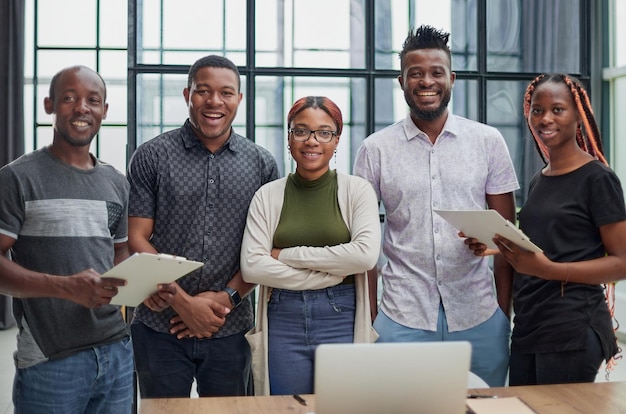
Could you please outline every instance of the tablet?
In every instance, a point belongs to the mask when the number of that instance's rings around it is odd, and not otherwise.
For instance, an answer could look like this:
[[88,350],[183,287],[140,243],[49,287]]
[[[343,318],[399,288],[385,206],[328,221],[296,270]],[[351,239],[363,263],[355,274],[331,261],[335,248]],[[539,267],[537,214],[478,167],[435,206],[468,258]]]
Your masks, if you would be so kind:
[[524,249],[533,252],[542,252],[542,249],[537,246],[516,226],[504,218],[495,210],[491,209],[487,210],[433,210],[440,216],[468,237],[475,238],[486,245],[489,249],[498,249],[492,240],[495,234],[499,234]]

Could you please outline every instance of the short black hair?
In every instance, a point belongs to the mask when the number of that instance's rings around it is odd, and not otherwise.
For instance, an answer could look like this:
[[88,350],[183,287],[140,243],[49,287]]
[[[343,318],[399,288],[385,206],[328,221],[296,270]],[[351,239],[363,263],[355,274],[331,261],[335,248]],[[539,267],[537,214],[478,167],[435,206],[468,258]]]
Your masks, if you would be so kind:
[[448,44],[450,34],[434,27],[429,25],[421,25],[414,32],[411,28],[403,44],[402,50],[399,53],[402,68],[404,61],[404,56],[409,52],[420,49],[436,49],[443,50],[447,54],[451,63],[451,50]]
[[106,88],[106,83],[100,74],[96,71],[88,67],[81,65],[76,65],[69,67],[65,68],[59,71],[52,77],[49,88],[48,97],[50,100],[54,101],[55,97],[55,92],[56,84],[58,80],[61,75],[67,72],[75,72],[81,70],[87,70],[92,72],[96,74],[101,80],[104,87],[104,101],[106,102],[107,89]]
[[230,60],[222,56],[216,55],[209,55],[201,58],[196,61],[191,67],[189,71],[188,76],[187,87],[190,88],[194,80],[197,73],[201,68],[208,67],[213,67],[230,69],[237,75],[237,81],[238,93],[241,87],[241,83],[240,74],[236,65]]

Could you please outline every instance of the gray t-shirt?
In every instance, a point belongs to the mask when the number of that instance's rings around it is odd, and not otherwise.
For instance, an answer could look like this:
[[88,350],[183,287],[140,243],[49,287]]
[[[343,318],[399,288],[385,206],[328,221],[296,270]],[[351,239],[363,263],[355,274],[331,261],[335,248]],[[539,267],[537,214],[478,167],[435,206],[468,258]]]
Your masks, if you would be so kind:
[[[81,170],[62,163],[45,148],[21,157],[0,170],[0,233],[17,240],[11,250],[12,260],[30,270],[56,275],[71,275],[90,268],[102,274],[113,266],[114,242],[127,242],[128,183],[122,174],[111,166],[98,161],[92,170]],[[26,367],[50,359],[59,359],[91,347],[114,342],[128,336],[128,330],[118,307],[110,305],[90,309],[70,301],[56,298],[14,299],[14,312],[19,328],[17,357],[18,367]]]

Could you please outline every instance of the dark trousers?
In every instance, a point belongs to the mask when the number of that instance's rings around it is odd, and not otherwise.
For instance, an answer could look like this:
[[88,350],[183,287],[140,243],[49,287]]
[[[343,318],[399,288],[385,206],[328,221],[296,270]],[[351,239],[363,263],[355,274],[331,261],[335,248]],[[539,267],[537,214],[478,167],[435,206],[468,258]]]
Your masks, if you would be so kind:
[[135,363],[139,381],[140,394],[142,398],[189,397],[194,377],[197,383],[197,392],[200,397],[251,395],[250,383],[250,371],[251,355],[249,346],[244,336],[244,332],[226,337],[214,339],[204,339],[190,338],[178,339],[175,335],[157,332],[138,321],[134,321],[131,326],[135,356]]
[[603,359],[603,353],[600,341],[596,333],[589,326],[587,334],[587,344],[585,350],[545,353],[527,354],[511,351],[510,360],[509,386],[550,384],[594,382]]

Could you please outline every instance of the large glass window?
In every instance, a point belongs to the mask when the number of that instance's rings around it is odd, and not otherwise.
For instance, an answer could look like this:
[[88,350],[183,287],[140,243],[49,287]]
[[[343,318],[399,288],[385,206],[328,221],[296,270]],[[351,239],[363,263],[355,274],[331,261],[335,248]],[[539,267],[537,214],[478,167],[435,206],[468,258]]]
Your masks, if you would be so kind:
[[49,86],[52,76],[65,67],[76,65],[85,65],[98,71],[107,83],[107,99],[109,106],[107,117],[103,122],[100,132],[92,144],[91,151],[123,172],[126,168],[127,118],[127,46],[128,32],[127,14],[128,6],[126,0],[64,0],[62,6],[55,0],[26,0],[25,65],[25,150],[29,152],[52,143],[52,117],[44,112],[43,101],[49,94]]
[[487,39],[487,67],[488,71],[517,72],[550,72],[581,73],[581,37],[584,33],[585,22],[581,21],[580,0],[561,1],[521,0],[504,1],[498,0],[488,0],[486,9]]
[[[286,150],[286,114],[293,101],[306,94],[329,96],[341,106],[346,126],[335,163],[338,169],[350,172],[355,154],[365,136],[405,117],[408,109],[397,80],[399,65],[398,53],[409,29],[425,23],[451,32],[452,64],[457,76],[451,103],[453,113],[496,126],[505,137],[523,187],[540,165],[522,117],[521,99],[525,85],[540,71],[560,71],[574,74],[588,84],[590,77],[591,26],[597,5],[589,0],[554,1],[536,0],[394,0],[325,0],[311,1],[289,0],[67,0],[61,9],[55,0],[27,0],[26,106],[27,150],[41,147],[52,140],[51,118],[43,112],[42,104],[52,75],[65,66],[82,63],[99,71],[108,83],[109,114],[91,150],[124,172],[128,158],[136,146],[165,131],[181,126],[188,114],[182,94],[189,66],[202,55],[217,54],[230,58],[241,69],[243,99],[234,126],[237,131],[273,152],[284,174],[294,168]],[[622,2],[614,1],[615,12],[624,14]],[[518,206],[524,202],[525,187],[518,194]],[[617,65],[623,65],[626,57],[617,54]],[[613,88],[624,88],[618,78]],[[615,24],[617,34],[625,29]],[[33,18],[37,15],[56,18]],[[57,30],[69,26],[73,30]]]

